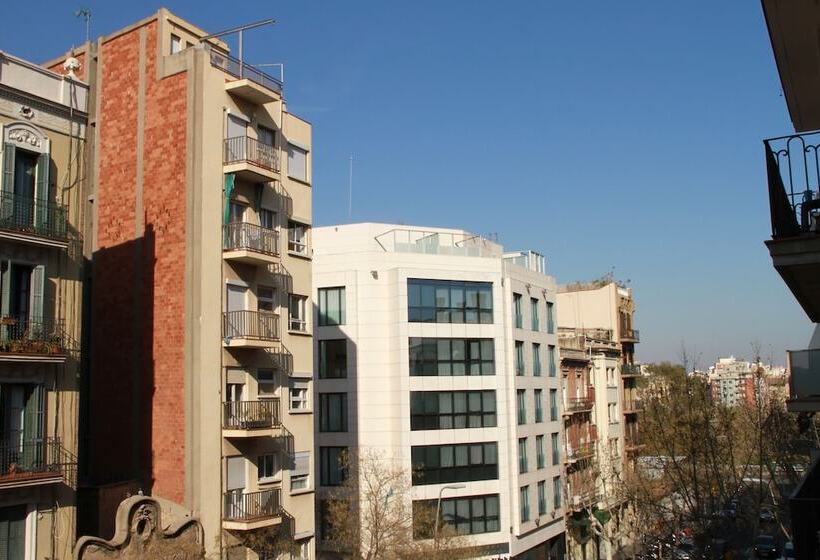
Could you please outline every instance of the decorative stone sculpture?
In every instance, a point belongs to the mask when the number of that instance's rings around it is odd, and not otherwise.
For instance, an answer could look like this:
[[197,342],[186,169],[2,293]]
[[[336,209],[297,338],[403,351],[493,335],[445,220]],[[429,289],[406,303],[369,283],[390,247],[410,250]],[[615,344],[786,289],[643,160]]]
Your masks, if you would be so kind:
[[161,506],[155,499],[145,496],[133,496],[122,501],[117,510],[115,536],[110,540],[87,536],[79,539],[74,547],[74,560],[111,560],[115,559],[176,560],[196,560],[204,557],[202,526],[196,518],[188,518],[165,529],[161,523]]

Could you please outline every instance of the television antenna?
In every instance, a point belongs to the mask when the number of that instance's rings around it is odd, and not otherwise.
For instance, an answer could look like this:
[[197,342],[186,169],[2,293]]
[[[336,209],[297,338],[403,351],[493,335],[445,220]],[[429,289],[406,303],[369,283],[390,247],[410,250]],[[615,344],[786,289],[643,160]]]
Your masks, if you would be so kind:
[[90,8],[82,7],[75,12],[75,17],[84,19],[86,27],[86,42],[90,42],[90,30],[91,12]]

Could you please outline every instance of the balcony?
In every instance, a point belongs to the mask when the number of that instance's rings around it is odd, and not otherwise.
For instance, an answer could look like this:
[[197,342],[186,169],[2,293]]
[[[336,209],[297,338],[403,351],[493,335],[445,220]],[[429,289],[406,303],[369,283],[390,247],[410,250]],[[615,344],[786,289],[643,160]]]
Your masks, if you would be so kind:
[[789,389],[789,399],[786,406],[790,412],[820,411],[820,348],[812,350],[791,351],[787,352],[788,358],[788,368],[790,372]]
[[639,331],[640,330],[628,328],[622,328],[620,334],[620,342],[629,342],[636,343],[640,342]]
[[49,202],[35,199],[3,191],[0,195],[0,237],[43,245],[65,248],[68,243],[67,207]]
[[269,436],[278,435],[278,430],[281,426],[280,400],[276,398],[267,400],[249,401],[235,401],[223,403],[223,436],[227,438],[239,438]]
[[580,397],[576,398],[568,398],[564,410],[564,414],[568,415],[587,412],[591,411],[594,403],[594,398],[586,397]]
[[17,432],[12,434],[5,434],[0,445],[0,490],[34,486],[56,484],[64,482],[72,485],[77,462],[75,457],[62,447],[60,438],[52,438],[24,439],[23,433]]
[[223,313],[223,346],[230,347],[266,348],[272,346],[272,343],[279,340],[279,317],[276,313],[261,311],[238,310],[240,311],[228,311]]
[[0,316],[0,361],[61,363],[65,361],[67,352],[64,325],[63,320],[54,320],[42,319],[34,320],[26,317]]
[[271,181],[277,178],[280,170],[278,150],[273,146],[262,143],[253,138],[245,136],[224,139],[223,163],[223,173],[235,173],[238,178],[254,183]]
[[644,410],[644,404],[642,399],[636,398],[625,398],[623,404],[623,410],[625,414],[636,414]]
[[820,179],[820,157],[817,152],[820,147],[820,132],[816,131],[764,140],[772,232],[772,239],[766,241],[774,266],[812,322],[820,322],[820,234],[820,191],[818,187]]
[[639,377],[642,376],[641,366],[638,364],[621,364],[621,373],[622,377],[627,378]]
[[284,511],[281,506],[281,489],[274,488],[255,492],[246,493],[242,490],[229,491],[224,494],[223,528],[227,530],[253,530],[274,525],[281,523]]
[[235,79],[227,82],[225,87],[226,91],[247,101],[260,105],[281,99],[283,81],[264,72],[225,53],[216,50],[211,47],[210,52],[211,65],[220,69]]
[[224,238],[223,259],[248,264],[265,266],[278,261],[279,249],[279,232],[258,225],[242,222],[234,222],[224,226]]
[[565,463],[572,463],[593,457],[595,453],[595,442],[587,442],[574,447],[575,448],[568,448],[565,458]]
[[638,451],[645,446],[641,441],[639,436],[637,433],[631,434],[627,433],[624,437],[624,443],[626,452],[633,453]]

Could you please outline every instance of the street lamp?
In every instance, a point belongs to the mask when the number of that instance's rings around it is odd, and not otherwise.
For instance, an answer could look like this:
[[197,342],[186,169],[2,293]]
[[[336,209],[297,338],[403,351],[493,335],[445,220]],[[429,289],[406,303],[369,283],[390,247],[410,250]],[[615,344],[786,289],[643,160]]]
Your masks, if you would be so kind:
[[440,488],[438,497],[437,504],[434,527],[434,539],[437,544],[438,541],[438,533],[440,510],[443,490],[457,490],[466,488],[466,484],[453,484],[451,485],[445,485]]

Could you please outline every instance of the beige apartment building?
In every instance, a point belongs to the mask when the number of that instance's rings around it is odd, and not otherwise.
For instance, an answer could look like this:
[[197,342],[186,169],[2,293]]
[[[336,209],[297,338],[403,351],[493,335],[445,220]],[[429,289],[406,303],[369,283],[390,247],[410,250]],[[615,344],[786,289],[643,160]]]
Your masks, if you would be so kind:
[[[282,550],[301,558],[314,558],[313,465],[311,270],[311,125],[288,111],[282,81],[232,56],[225,42],[162,8],[157,13],[68,53],[82,64],[78,72],[90,85],[94,143],[89,168],[89,348],[91,363],[84,392],[80,533],[112,537],[115,506],[128,495],[140,491],[159,499],[171,520],[192,516],[202,523],[206,551],[215,557],[268,558]],[[59,70],[66,56],[46,65]]]
[[[349,449],[374,452],[405,472],[413,503],[435,506],[441,498],[441,520],[468,537],[486,558],[563,559],[564,501],[562,480],[562,415],[555,314],[555,281],[546,273],[544,257],[534,252],[504,253],[500,244],[462,230],[364,223],[317,228],[315,232],[314,295],[317,302],[315,363],[319,364],[313,397],[318,409],[316,441],[319,478],[317,509],[321,519],[326,499],[346,476],[338,459]],[[320,530],[320,547],[333,527]]]
[[[642,446],[639,438],[638,417],[642,409],[637,382],[641,375],[640,366],[634,362],[634,346],[639,340],[639,332],[633,328],[634,303],[631,290],[612,281],[573,284],[559,287],[557,296],[559,335],[564,383],[566,448],[568,457],[578,457],[567,463],[567,547],[570,558],[605,557],[631,546],[631,507],[618,489],[626,471],[631,468]],[[596,510],[604,511],[608,520],[601,531],[593,532],[591,526]]]
[[76,457],[78,441],[78,386],[82,357],[80,352],[82,297],[83,203],[86,187],[82,168],[85,160],[88,86],[75,76],[58,74],[0,51],[0,176],[2,180],[0,199],[0,558],[12,560],[71,559],[76,523]]

